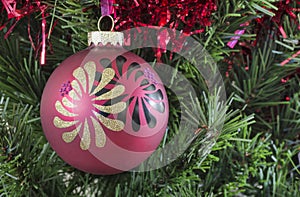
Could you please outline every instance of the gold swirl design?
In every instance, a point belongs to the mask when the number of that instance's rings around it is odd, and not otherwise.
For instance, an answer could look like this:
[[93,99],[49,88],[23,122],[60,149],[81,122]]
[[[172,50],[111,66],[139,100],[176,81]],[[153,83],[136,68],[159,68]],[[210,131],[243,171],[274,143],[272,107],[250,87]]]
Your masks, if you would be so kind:
[[[104,113],[115,114],[122,112],[126,107],[126,103],[122,101],[111,105],[99,105],[96,101],[106,100],[115,98],[124,93],[125,89],[124,85],[117,85],[110,90],[98,96],[96,94],[108,85],[115,75],[115,71],[111,68],[104,68],[101,79],[97,86],[93,88],[96,75],[96,64],[92,61],[86,63],[83,67],[79,67],[72,72],[75,79],[71,82],[72,88],[68,95],[64,96],[61,101],[56,101],[55,108],[60,115],[61,116],[54,116],[53,123],[56,128],[69,130],[62,134],[62,139],[67,143],[71,143],[81,132],[80,146],[82,150],[88,150],[91,143],[91,128],[92,126],[95,133],[95,145],[100,148],[105,146],[106,140],[106,135],[104,131],[103,126],[112,131],[120,131],[124,128],[124,124],[122,121],[106,117],[100,114],[99,111]],[[81,115],[74,112],[74,109],[80,107],[72,101],[80,101],[82,97],[87,95],[90,97],[93,108],[91,108],[92,114],[90,117],[85,117],[83,122],[76,119]],[[99,110],[98,112],[94,110]],[[66,117],[65,119],[61,117]]]

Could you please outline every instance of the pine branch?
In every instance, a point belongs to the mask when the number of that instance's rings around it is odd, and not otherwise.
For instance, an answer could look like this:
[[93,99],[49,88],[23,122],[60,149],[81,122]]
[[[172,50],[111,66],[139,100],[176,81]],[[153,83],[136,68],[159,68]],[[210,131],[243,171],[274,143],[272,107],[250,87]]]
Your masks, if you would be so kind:
[[[41,132],[41,125],[36,123],[39,119],[32,117],[32,106],[19,104],[6,97],[2,97],[0,104],[1,114],[0,135],[2,136],[0,141],[1,153],[0,172],[1,180],[0,191],[9,196],[13,195],[20,196],[24,195],[37,196],[46,196],[52,194],[56,194],[59,190],[63,191],[61,187],[65,184],[61,181],[63,177],[59,174],[59,170],[64,169],[65,164],[58,159],[51,149],[45,138]],[[55,183],[55,187],[53,188],[46,187],[44,186],[50,183],[50,185]]]
[[[48,6],[47,24],[51,24],[49,28],[55,28],[48,37],[47,66],[40,68],[36,60],[39,52],[32,49],[27,33],[28,19],[21,20],[8,40],[0,39],[0,119],[0,196],[87,196],[93,194],[97,196],[209,196],[240,195],[273,196],[277,195],[290,196],[297,196],[299,191],[299,173],[299,164],[294,160],[300,145],[295,139],[299,130],[299,81],[295,72],[298,66],[299,58],[295,58],[283,67],[278,67],[279,63],[293,55],[298,48],[299,32],[288,16],[283,16],[283,27],[289,38],[283,39],[279,36],[273,36],[275,41],[269,40],[262,34],[256,35],[254,18],[273,15],[277,9],[273,0],[232,0],[218,1],[218,10],[214,15],[213,25],[206,28],[205,32],[195,37],[199,42],[212,56],[224,74],[228,69],[228,63],[222,61],[228,56],[233,62],[233,69],[227,81],[227,93],[235,95],[226,102],[225,107],[220,107],[218,90],[209,95],[207,85],[199,72],[189,62],[181,61],[170,63],[177,71],[184,74],[186,81],[175,78],[170,86],[185,94],[177,98],[170,87],[168,93],[171,108],[169,128],[160,146],[164,147],[178,133],[189,132],[192,140],[187,150],[181,156],[165,167],[157,170],[142,173],[128,172],[112,176],[97,176],[78,171],[66,164],[53,152],[43,136],[39,118],[39,101],[46,80],[58,64],[72,54],[86,48],[86,32],[95,29],[97,20],[100,16],[99,1],[78,1],[70,0],[62,1],[53,0],[45,2]],[[249,26],[244,27],[246,32],[238,42],[248,44],[260,37],[256,48],[251,48],[250,56],[232,56],[242,50],[242,46],[236,45],[234,49],[228,48],[226,44],[242,24],[249,21]],[[40,34],[40,15],[30,17],[32,35]],[[178,129],[183,111],[188,115],[184,118],[187,124],[183,130]],[[184,91],[188,81],[196,91],[194,95]],[[179,102],[187,98],[193,100],[179,109]],[[277,26],[270,22],[261,31],[269,33],[270,26]],[[293,76],[285,85],[280,80],[287,76]],[[186,137],[173,143],[182,144],[186,142]],[[214,130],[222,126],[222,117],[226,120],[221,130]],[[290,96],[290,101],[283,101],[284,96]],[[8,28],[4,28],[0,35],[1,38]],[[175,147],[173,152],[180,151],[180,147]],[[260,132],[270,130],[273,134]],[[0,20],[3,25],[4,16]],[[255,114],[255,124],[252,114]],[[167,160],[168,156],[161,158]]]
[[[0,81],[1,91],[3,92],[12,99],[33,105],[37,105],[40,99],[43,89],[45,82],[45,78],[37,62],[33,60],[33,49],[27,48],[30,50],[28,59],[23,53],[19,52],[21,43],[20,42],[20,38],[15,35],[4,41],[2,38],[0,41],[1,50],[2,52],[0,56]],[[3,34],[0,35],[3,36]]]

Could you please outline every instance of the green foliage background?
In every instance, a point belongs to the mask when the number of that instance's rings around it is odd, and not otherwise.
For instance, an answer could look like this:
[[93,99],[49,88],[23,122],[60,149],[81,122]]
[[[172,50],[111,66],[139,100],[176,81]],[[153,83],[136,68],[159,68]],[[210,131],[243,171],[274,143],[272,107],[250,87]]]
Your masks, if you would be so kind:
[[[46,66],[40,67],[38,60],[38,56],[31,46],[27,31],[28,20],[30,19],[32,35],[40,35],[41,16],[37,13],[21,20],[7,40],[3,37],[8,29],[4,28],[0,33],[0,196],[208,196],[300,196],[300,162],[297,157],[300,150],[300,99],[299,58],[295,58],[283,67],[278,64],[295,53],[300,49],[299,40],[300,34],[296,23],[292,21],[288,14],[283,15],[281,21],[288,38],[284,39],[278,31],[277,25],[271,20],[278,8],[276,0],[228,0],[218,1],[218,10],[212,15],[213,25],[205,28],[205,32],[194,37],[213,57],[222,73],[228,97],[225,109],[218,109],[217,95],[207,95],[205,82],[195,71],[193,66],[183,60],[170,62],[177,70],[183,72],[202,96],[194,99],[193,108],[198,109],[199,115],[206,124],[183,155],[166,167],[153,171],[140,173],[128,172],[111,176],[97,176],[78,171],[61,160],[51,148],[45,138],[41,127],[39,114],[40,100],[46,81],[54,69],[67,57],[85,48],[87,32],[93,30],[100,15],[99,9],[89,9],[83,13],[82,9],[90,6],[99,5],[98,1],[88,0],[82,1],[70,0],[58,1],[50,0],[44,3],[48,5],[47,23],[52,27],[57,20],[52,34],[48,37],[53,47],[48,49]],[[178,118],[180,114],[176,107],[178,101],[169,90],[170,104],[170,113],[169,130],[162,145],[178,132]],[[232,50],[225,45],[244,22],[250,21],[245,34],[241,36],[240,43],[251,43],[257,40],[257,46],[248,44],[248,47],[238,45]],[[210,112],[224,113],[225,124],[216,141],[207,137],[216,115]],[[257,31],[258,23],[253,19],[266,17],[264,25]],[[1,12],[0,25],[7,21],[6,12]],[[291,1],[291,7],[297,7],[296,1]],[[228,62],[232,62],[232,68],[228,68]],[[288,77],[287,83],[281,82]]]

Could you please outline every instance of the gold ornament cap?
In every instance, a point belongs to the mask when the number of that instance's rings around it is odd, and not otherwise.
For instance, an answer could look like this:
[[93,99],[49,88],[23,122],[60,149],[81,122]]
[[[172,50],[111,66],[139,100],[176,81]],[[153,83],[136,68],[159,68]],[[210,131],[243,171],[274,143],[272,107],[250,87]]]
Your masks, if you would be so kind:
[[110,43],[111,45],[118,46],[118,45],[123,46],[124,42],[124,34],[121,32],[117,32],[99,31],[91,31],[93,32],[88,32],[88,44],[91,45],[92,43],[96,45],[106,45]]
[[[107,16],[101,16],[99,20],[98,21],[98,30],[100,31],[96,31],[88,32],[88,45],[90,46],[92,43],[96,45],[105,45],[109,44],[113,46],[123,46],[124,44],[124,34],[121,32],[114,32],[112,31],[114,27],[114,22],[113,18],[109,15],[105,15]],[[110,22],[109,27],[106,27],[104,28],[109,30],[101,30],[101,25],[104,26],[102,25],[106,22],[102,22],[105,20],[109,22]]]

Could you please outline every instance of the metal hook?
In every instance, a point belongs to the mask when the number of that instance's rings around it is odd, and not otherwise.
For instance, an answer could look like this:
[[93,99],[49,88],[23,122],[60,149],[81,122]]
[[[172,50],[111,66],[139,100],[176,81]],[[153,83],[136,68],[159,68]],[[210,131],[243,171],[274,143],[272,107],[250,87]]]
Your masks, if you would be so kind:
[[102,31],[100,27],[101,21],[102,20],[107,17],[111,20],[111,23],[112,25],[110,29],[111,32],[114,28],[114,20],[112,16],[108,15],[104,15],[103,17],[102,15],[98,21],[98,25],[97,23],[98,29],[100,31]]

